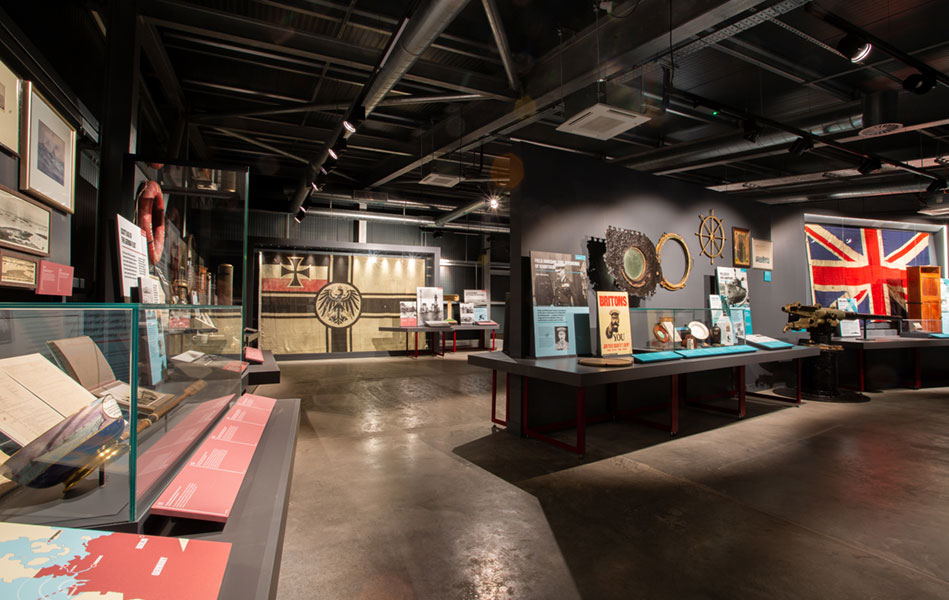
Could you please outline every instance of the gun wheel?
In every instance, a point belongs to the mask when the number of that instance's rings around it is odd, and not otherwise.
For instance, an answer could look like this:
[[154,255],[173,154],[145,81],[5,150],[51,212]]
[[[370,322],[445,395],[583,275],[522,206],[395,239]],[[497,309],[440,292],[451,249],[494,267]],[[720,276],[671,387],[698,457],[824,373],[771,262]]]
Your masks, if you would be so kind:
[[714,215],[714,209],[710,209],[710,215],[699,215],[701,222],[699,230],[696,234],[699,238],[700,242],[700,253],[710,258],[710,264],[714,264],[714,259],[722,256],[726,240],[722,219]]

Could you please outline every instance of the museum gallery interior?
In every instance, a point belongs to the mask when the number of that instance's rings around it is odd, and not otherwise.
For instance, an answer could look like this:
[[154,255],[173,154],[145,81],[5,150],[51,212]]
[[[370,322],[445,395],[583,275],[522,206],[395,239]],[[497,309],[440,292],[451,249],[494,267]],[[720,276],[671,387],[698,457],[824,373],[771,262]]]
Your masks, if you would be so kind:
[[40,0],[0,5],[0,599],[323,599],[370,600],[812,598],[949,599],[949,34],[949,2],[942,0]]

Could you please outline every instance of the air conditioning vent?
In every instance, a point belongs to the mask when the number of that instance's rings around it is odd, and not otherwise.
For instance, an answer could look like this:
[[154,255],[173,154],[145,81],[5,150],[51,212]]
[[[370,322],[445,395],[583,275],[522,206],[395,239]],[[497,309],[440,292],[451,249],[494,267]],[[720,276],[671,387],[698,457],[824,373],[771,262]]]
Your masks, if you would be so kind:
[[649,120],[648,116],[633,111],[622,109],[602,103],[597,103],[568,118],[557,130],[602,140],[606,140],[614,137]]
[[451,175],[435,172],[431,172],[419,181],[420,184],[444,187],[453,187],[462,181],[462,177],[459,175]]

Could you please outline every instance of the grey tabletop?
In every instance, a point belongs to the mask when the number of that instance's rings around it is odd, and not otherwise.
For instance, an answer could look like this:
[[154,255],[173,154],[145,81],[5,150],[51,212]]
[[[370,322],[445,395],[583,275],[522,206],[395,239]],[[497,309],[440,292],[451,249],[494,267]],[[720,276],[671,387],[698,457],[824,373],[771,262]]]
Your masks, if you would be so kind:
[[655,363],[635,364],[625,367],[595,367],[580,365],[577,357],[529,358],[518,359],[512,358],[501,352],[480,353],[468,355],[468,362],[473,365],[576,387],[582,387],[669,376],[673,375],[771,362],[787,361],[819,355],[819,348],[803,347],[766,351],[698,358],[681,359]]
[[865,350],[880,350],[910,348],[931,348],[949,346],[949,338],[925,338],[903,337],[889,337],[864,339],[860,338],[833,338],[832,343],[841,345],[845,348],[857,348]]

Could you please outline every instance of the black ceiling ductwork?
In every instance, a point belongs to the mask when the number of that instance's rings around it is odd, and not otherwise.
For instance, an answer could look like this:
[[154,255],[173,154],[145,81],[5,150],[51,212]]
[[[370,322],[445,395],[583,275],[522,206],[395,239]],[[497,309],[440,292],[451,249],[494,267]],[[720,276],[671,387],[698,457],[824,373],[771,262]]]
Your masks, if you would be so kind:
[[902,86],[906,90],[919,95],[922,95],[927,93],[936,86],[936,78],[930,74],[914,73],[903,80]]
[[939,179],[931,182],[925,191],[931,195],[947,188],[947,181],[944,179]]

